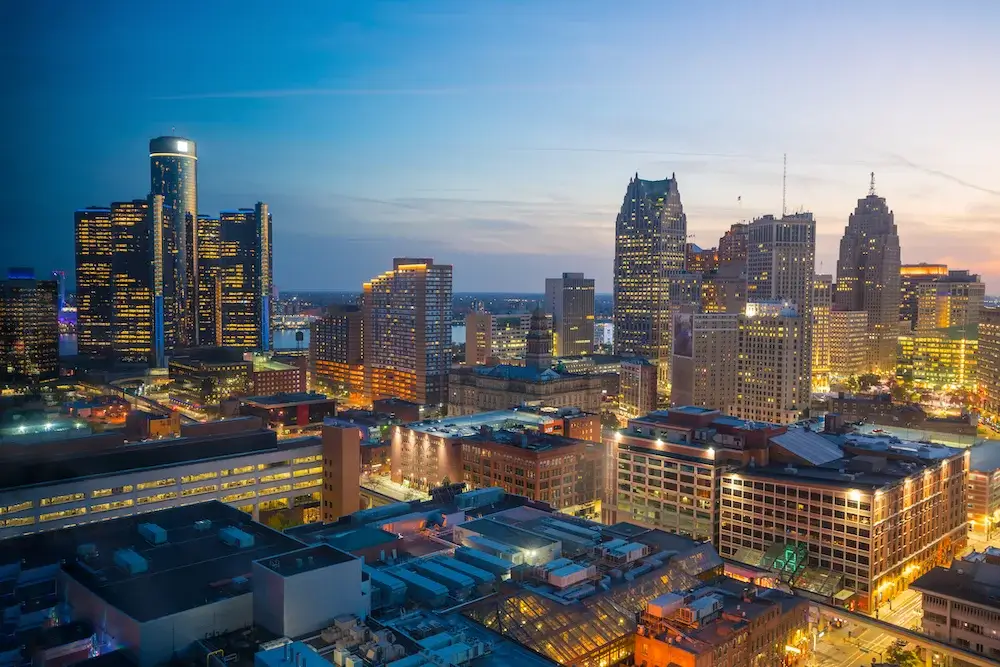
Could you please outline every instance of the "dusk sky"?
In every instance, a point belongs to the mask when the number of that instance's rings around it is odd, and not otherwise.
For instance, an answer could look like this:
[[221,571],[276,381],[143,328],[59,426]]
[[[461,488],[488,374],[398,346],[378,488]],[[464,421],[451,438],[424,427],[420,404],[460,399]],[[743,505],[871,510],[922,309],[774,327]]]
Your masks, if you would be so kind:
[[2,163],[0,265],[34,265],[38,271],[73,268],[73,210],[146,196],[149,186],[148,139],[172,131],[199,142],[199,211],[209,214],[266,200],[274,216],[274,272],[279,289],[358,289],[362,281],[390,267],[393,255],[427,256],[455,266],[455,291],[543,291],[545,277],[578,270],[596,278],[598,292],[611,291],[615,217],[631,175],[657,180],[676,173],[694,243],[711,247],[730,223],[781,210],[783,152],[788,154],[787,208],[813,210],[818,221],[817,271],[834,273],[839,238],[857,199],[867,194],[870,171],[897,218],[904,262],[943,262],[983,274],[990,294],[1000,285],[1000,129],[1000,2],[692,2],[648,1],[402,2],[104,1],[37,0],[0,3],[6,146]]

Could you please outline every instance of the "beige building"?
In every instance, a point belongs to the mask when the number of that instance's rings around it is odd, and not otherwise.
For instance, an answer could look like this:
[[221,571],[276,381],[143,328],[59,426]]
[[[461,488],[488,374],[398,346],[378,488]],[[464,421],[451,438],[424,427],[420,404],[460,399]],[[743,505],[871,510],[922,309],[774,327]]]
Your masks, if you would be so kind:
[[554,370],[510,365],[498,365],[473,368],[452,369],[449,379],[448,415],[466,415],[493,410],[502,410],[528,403],[539,402],[552,407],[577,407],[586,412],[599,412],[602,397],[601,378],[596,375],[581,375],[558,372]]
[[813,391],[826,391],[829,387],[829,377],[831,369],[830,332],[830,316],[832,308],[833,282],[832,276],[828,274],[817,274],[814,279],[812,320],[813,326],[812,353],[812,383]]
[[864,311],[854,311],[832,310],[829,314],[829,339],[830,375],[837,377],[847,377],[866,373],[869,369],[869,345],[870,339],[868,323],[868,313]]
[[801,317],[793,306],[781,303],[748,303],[745,314],[738,317],[738,328],[736,393],[731,414],[741,419],[782,424],[792,423],[800,420],[809,407],[811,376],[806,372],[812,364],[803,364],[802,357],[811,355],[808,341],[803,332],[805,318]]
[[526,351],[527,335],[530,327],[531,313],[497,315],[485,312],[473,312],[466,315],[466,365],[489,365],[501,363],[523,364]]
[[[688,405],[728,411],[735,401],[738,366],[739,315],[732,313],[698,313],[685,308],[681,313],[675,315],[675,330],[679,333],[675,338],[671,368],[671,402],[675,405]],[[690,337],[685,332],[690,329]]]
[[982,398],[983,418],[994,421],[1000,416],[1000,308],[984,308],[981,313],[979,328],[977,380],[979,393]]
[[619,416],[628,419],[644,415],[656,409],[657,405],[657,371],[655,365],[645,359],[637,358],[621,360],[620,372]]
[[920,331],[947,328],[962,328],[965,337],[975,338],[975,330],[979,323],[985,296],[985,285],[981,280],[979,275],[973,274],[966,270],[949,270],[947,276],[941,276],[931,282],[922,282],[916,286],[916,314],[915,330]]
[[[925,574],[913,583],[912,587],[922,593],[922,628],[924,633],[1000,662],[1000,635],[996,632],[1000,625],[1000,565],[989,562],[954,561],[949,568],[938,567]],[[964,665],[960,658],[956,658],[954,664]]]

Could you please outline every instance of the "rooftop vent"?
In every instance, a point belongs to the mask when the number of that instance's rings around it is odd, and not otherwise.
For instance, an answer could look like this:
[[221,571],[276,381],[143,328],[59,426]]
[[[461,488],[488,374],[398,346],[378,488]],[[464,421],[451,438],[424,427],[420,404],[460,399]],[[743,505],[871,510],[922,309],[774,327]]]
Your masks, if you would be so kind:
[[225,527],[219,530],[219,536],[221,541],[229,546],[236,547],[242,549],[254,546],[255,542],[254,536],[236,527]]
[[141,537],[147,541],[150,545],[159,545],[167,542],[167,532],[161,527],[152,523],[141,523],[138,527],[138,531]]

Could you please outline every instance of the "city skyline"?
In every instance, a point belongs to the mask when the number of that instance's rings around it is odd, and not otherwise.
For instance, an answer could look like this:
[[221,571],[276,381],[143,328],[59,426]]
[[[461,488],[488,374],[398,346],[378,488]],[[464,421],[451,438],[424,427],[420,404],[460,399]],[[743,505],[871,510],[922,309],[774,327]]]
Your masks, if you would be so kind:
[[[592,4],[568,21],[551,21],[566,8],[556,2],[537,7],[503,3],[468,6],[444,3],[423,10],[380,4],[351,9],[324,5],[303,19],[271,17],[261,6],[231,13],[220,7],[191,24],[191,38],[202,46],[189,54],[157,52],[140,28],[150,17],[142,6],[114,12],[123,39],[80,43],[108,18],[109,7],[88,12],[47,2],[24,9],[22,28],[8,38],[17,133],[10,148],[22,161],[4,194],[5,211],[32,224],[11,224],[0,262],[35,265],[40,272],[72,269],[72,210],[147,194],[148,138],[176,132],[200,145],[199,210],[218,211],[234,201],[268,201],[282,218],[275,231],[275,284],[281,289],[353,289],[390,256],[427,255],[455,265],[456,291],[540,291],[546,277],[573,270],[595,277],[597,293],[610,293],[615,219],[624,173],[656,180],[678,174],[694,243],[711,247],[731,223],[781,211],[782,153],[789,153],[787,203],[816,213],[818,273],[834,273],[839,235],[872,170],[882,195],[894,204],[904,263],[938,262],[967,267],[993,284],[1000,279],[1000,256],[979,238],[1000,216],[987,137],[1000,97],[978,87],[996,56],[992,40],[977,37],[997,8],[981,4],[979,12],[949,10],[946,23],[930,4],[866,7],[862,30],[849,12],[817,9],[783,12],[775,2],[756,8],[679,8],[669,15],[678,32],[668,45],[641,37],[656,26],[636,26],[610,8]],[[215,35],[272,25],[270,50],[236,58]],[[770,34],[810,34],[790,52],[758,41],[763,29]],[[648,83],[648,62],[673,62],[670,87]],[[873,77],[889,83],[869,91],[864,112],[853,103],[860,80]],[[89,168],[81,172],[61,154],[87,154]],[[926,45],[902,62],[894,54],[909,42]],[[123,88],[129,92],[114,105],[95,103]],[[343,263],[323,262],[328,249],[342,251]],[[977,105],[953,105],[945,100],[974,97]],[[156,17],[165,30],[178,19]],[[64,114],[69,97],[78,113]],[[557,243],[571,233],[576,244]]]

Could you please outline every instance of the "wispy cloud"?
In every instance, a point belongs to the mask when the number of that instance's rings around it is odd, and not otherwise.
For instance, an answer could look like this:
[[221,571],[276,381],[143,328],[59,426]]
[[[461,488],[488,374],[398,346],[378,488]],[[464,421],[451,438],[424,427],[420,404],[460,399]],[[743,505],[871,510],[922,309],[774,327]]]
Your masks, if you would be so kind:
[[537,84],[516,84],[382,88],[322,87],[290,88],[229,91],[210,91],[159,96],[152,98],[159,101],[207,100],[216,99],[257,99],[303,97],[399,96],[441,96],[498,93],[517,93],[532,92],[537,93],[574,91],[617,90],[626,88],[626,86],[600,85],[589,83],[541,83]]
[[1000,196],[1000,191],[988,188],[975,184],[953,175],[942,171],[917,164],[900,155],[892,155],[893,158],[903,165],[924,173],[930,175],[942,178],[967,188],[993,195]]

